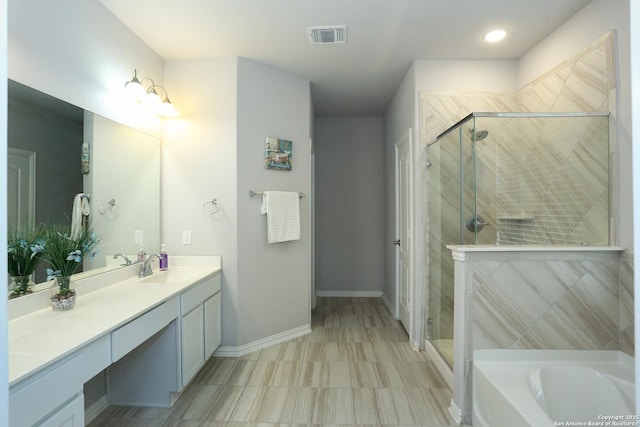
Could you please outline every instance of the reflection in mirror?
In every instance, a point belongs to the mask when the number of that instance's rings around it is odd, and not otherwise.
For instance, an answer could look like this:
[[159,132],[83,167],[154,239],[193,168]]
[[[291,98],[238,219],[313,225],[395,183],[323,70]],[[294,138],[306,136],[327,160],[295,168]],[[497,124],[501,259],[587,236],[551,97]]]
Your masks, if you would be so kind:
[[113,260],[114,254],[123,253],[131,260],[135,260],[137,252],[142,248],[148,253],[158,253],[160,246],[159,237],[160,221],[159,217],[160,205],[159,195],[160,181],[160,144],[158,140],[150,136],[94,114],[85,112],[85,141],[90,141],[91,155],[90,173],[85,176],[84,190],[91,195],[93,222],[96,231],[102,239],[100,246],[100,255],[88,262],[92,268],[118,266],[123,262],[122,258]]
[[[160,144],[157,139],[82,109],[13,81],[8,81],[8,224],[10,231],[46,223],[66,223],[70,222],[74,196],[79,193],[90,194],[90,208],[89,221],[101,239],[98,256],[92,260],[85,260],[82,275],[92,274],[120,266],[123,258],[113,259],[115,253],[124,253],[133,261],[137,252],[143,247],[148,254],[159,250],[159,216]],[[33,278],[36,283],[46,280],[46,263],[42,261]],[[87,143],[89,150],[89,166],[84,172],[81,161],[83,143]]]

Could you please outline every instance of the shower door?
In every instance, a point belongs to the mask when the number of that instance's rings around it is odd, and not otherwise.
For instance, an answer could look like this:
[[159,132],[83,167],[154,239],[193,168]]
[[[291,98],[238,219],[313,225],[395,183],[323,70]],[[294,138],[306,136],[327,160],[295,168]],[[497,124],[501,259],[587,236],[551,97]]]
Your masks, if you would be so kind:
[[428,147],[430,166],[428,170],[428,228],[429,232],[428,247],[428,303],[427,338],[451,368],[453,361],[454,278],[454,263],[451,252],[445,247],[448,245],[475,244],[475,233],[467,230],[464,226],[464,219],[476,216],[475,195],[475,177],[474,140],[469,131],[473,126],[473,121],[446,135]]

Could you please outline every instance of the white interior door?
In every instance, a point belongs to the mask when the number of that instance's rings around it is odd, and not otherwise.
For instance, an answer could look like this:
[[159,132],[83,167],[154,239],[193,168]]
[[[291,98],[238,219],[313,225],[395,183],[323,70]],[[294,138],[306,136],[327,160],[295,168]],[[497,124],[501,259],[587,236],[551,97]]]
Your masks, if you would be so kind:
[[411,333],[411,311],[413,294],[412,277],[412,218],[411,211],[412,207],[411,184],[411,131],[409,130],[396,144],[396,239],[394,243],[397,249],[396,264],[396,301],[397,315],[407,332]]
[[9,230],[16,230],[20,228],[31,227],[35,226],[35,181],[36,175],[35,164],[36,152],[22,150],[9,147],[8,149],[7,186],[8,184],[7,195],[8,223]]

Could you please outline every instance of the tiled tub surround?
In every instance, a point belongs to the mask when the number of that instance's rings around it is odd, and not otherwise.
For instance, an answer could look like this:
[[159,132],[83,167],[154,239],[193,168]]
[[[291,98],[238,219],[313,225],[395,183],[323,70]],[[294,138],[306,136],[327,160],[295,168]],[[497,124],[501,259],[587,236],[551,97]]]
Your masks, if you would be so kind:
[[624,248],[615,247],[478,246],[447,246],[452,252],[454,263],[455,288],[453,394],[450,410],[455,417],[469,423],[471,415],[472,364],[474,350],[485,349],[620,350],[633,356],[633,280],[630,255],[624,254]]

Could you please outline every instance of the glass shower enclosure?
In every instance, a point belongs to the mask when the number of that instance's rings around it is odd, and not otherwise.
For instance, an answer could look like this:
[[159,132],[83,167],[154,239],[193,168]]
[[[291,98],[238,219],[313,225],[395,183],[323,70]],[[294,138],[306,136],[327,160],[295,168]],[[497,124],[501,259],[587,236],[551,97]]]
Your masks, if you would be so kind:
[[454,264],[448,245],[610,245],[610,192],[609,115],[599,113],[472,113],[448,129],[428,144],[428,301],[427,338],[451,369],[453,360]]

